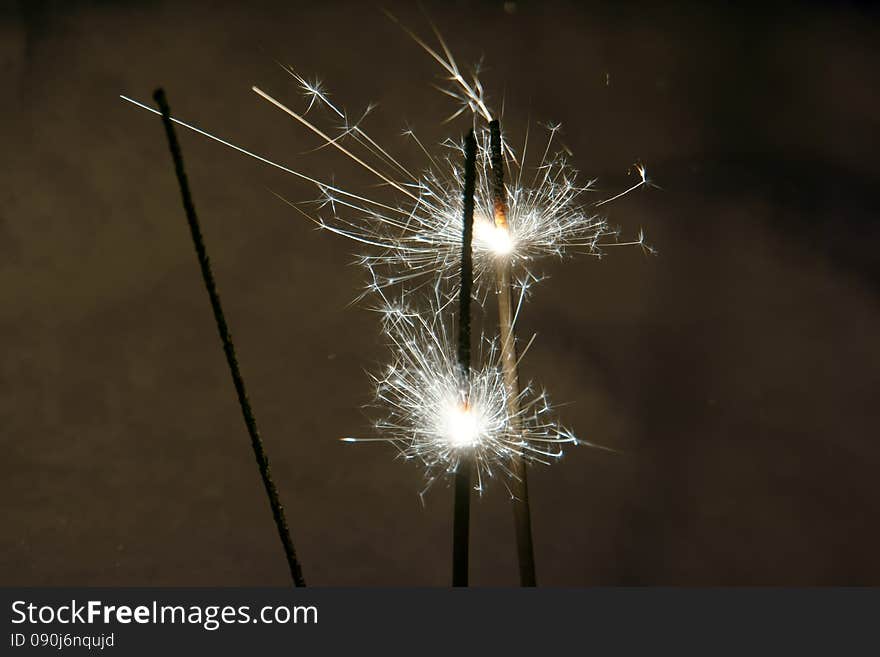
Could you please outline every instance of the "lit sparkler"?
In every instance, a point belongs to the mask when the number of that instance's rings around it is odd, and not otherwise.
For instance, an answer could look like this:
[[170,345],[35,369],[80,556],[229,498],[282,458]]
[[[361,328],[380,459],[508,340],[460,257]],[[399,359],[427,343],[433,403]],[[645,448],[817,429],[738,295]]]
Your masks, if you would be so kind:
[[[289,70],[307,97],[309,108],[322,104],[344,121],[341,134],[334,137],[259,88],[254,91],[314,132],[326,146],[334,147],[399,193],[398,203],[389,203],[350,194],[336,187],[322,186],[319,205],[330,209],[329,218],[318,211],[313,220],[323,228],[376,249],[361,260],[374,274],[368,289],[372,291],[406,281],[412,286],[436,277],[446,280],[454,277],[459,264],[462,223],[462,143],[446,140],[446,156],[432,156],[410,129],[405,134],[417,142],[429,165],[416,176],[367,134],[359,124],[348,123],[345,112],[331,102],[323,87]],[[477,130],[477,172],[474,225],[474,275],[480,297],[493,285],[486,273],[494,271],[501,259],[509,262],[521,286],[537,278],[530,272],[531,263],[544,257],[580,253],[601,257],[604,247],[637,245],[652,253],[641,230],[636,240],[619,242],[619,233],[594,209],[650,183],[645,167],[638,165],[639,182],[610,199],[589,204],[584,201],[584,194],[593,190],[595,181],[578,184],[578,173],[569,163],[564,153],[553,149],[560,126],[550,126],[541,158],[533,168],[519,162],[506,142],[503,147],[512,173],[506,192],[507,211],[505,224],[497,222],[488,128]],[[478,79],[472,87],[457,73],[453,79],[466,90],[460,97],[477,99],[467,101],[479,117],[489,116]],[[528,149],[528,135],[523,143],[523,163]]]
[[[416,177],[331,101],[321,83],[308,81],[286,66],[309,101],[309,108],[322,104],[343,122],[341,134],[335,140],[258,88],[253,90],[310,128],[313,132],[404,194],[403,203],[390,208],[386,204],[353,202],[325,188],[323,202],[333,208],[332,219],[319,219],[320,226],[355,240],[380,247],[381,254],[364,256],[363,261],[374,273],[371,289],[426,276],[452,277],[458,265],[462,210],[461,203],[462,170],[455,164],[461,160],[462,144],[448,140],[444,145],[456,152],[442,159],[433,157],[410,129],[404,133],[416,142],[431,165]],[[653,186],[643,164],[636,165],[639,181],[623,191],[593,204],[584,202],[584,194],[594,189],[595,179],[578,184],[578,172],[569,164],[563,151],[553,150],[560,124],[548,126],[548,137],[539,161],[534,167],[527,167],[528,131],[518,161],[508,141],[501,144],[511,176],[505,190],[506,204],[504,215],[499,216],[490,149],[489,129],[477,130],[478,148],[474,228],[475,279],[485,281],[484,273],[495,270],[506,259],[521,286],[537,278],[529,272],[530,263],[543,257],[582,253],[601,257],[603,246],[638,246],[653,254],[642,229],[635,240],[620,242],[619,232],[594,210],[644,186]],[[447,74],[448,87],[436,87],[461,105],[446,121],[470,111],[476,121],[492,122],[495,117],[485,98],[484,88],[476,72],[468,79],[460,69],[439,31],[432,27],[443,54],[386,12]],[[349,136],[377,161],[377,166],[386,165],[389,171],[384,175],[338,143]],[[339,205],[358,211],[358,221],[340,219]]]
[[374,424],[378,438],[344,438],[345,442],[385,442],[394,445],[404,458],[417,461],[424,466],[427,480],[425,491],[439,478],[455,473],[466,456],[472,458],[476,479],[475,490],[484,491],[487,479],[498,477],[505,481],[514,475],[510,467],[512,455],[522,453],[528,461],[549,464],[561,457],[564,444],[578,444],[578,439],[553,419],[553,412],[546,393],[529,384],[518,395],[516,416],[512,416],[502,370],[497,366],[498,356],[497,343],[482,337],[477,363],[468,378],[463,378],[455,343],[442,320],[444,299],[436,285],[426,311],[418,312],[404,301],[393,303],[385,301],[379,311],[392,354],[392,362],[380,373],[372,375],[375,388],[376,405],[385,416]]

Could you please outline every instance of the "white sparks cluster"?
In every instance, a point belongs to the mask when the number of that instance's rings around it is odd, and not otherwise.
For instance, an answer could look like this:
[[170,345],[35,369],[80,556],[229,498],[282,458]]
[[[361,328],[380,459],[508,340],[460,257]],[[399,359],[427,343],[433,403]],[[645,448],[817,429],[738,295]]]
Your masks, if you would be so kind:
[[[475,368],[467,378],[463,376],[455,355],[456,350],[440,317],[437,294],[428,313],[419,313],[403,304],[386,305],[381,309],[384,333],[390,340],[393,361],[379,374],[373,375],[377,406],[384,415],[375,425],[381,441],[393,444],[404,458],[418,460],[425,468],[428,488],[437,478],[456,471],[463,457],[472,458],[477,476],[476,490],[482,490],[486,479],[500,474],[514,476],[509,467],[512,456],[523,452],[528,460],[548,463],[561,456],[563,444],[577,444],[577,439],[554,421],[546,394],[527,384],[519,395],[516,415],[512,417],[501,370],[494,364],[497,360],[496,347],[492,341],[482,340],[487,352],[481,361],[489,364]],[[347,438],[347,442],[370,442],[375,439]]]
[[[341,134],[334,138],[310,123],[305,124],[324,139],[324,145],[335,146],[400,193],[397,204],[350,193],[335,186],[321,185],[320,207],[330,209],[330,215],[313,217],[322,228],[373,248],[373,252],[362,256],[361,262],[372,270],[371,291],[404,282],[414,285],[434,279],[454,279],[459,267],[462,228],[463,148],[461,142],[445,141],[446,155],[439,157],[432,156],[411,130],[404,133],[416,141],[427,158],[428,166],[416,176],[358,126],[347,121],[345,113],[331,102],[319,82],[309,82],[290,70],[308,99],[309,109],[319,104],[344,121]],[[638,166],[639,181],[627,190],[605,201],[586,203],[584,194],[593,190],[594,180],[578,184],[578,172],[569,164],[563,152],[554,150],[554,140],[561,126],[550,126],[541,158],[533,168],[524,164],[528,149],[528,137],[522,147],[522,161],[518,161],[508,143],[503,144],[508,173],[506,225],[496,225],[488,128],[477,130],[477,172],[474,226],[474,276],[479,289],[485,292],[485,273],[494,269],[497,259],[508,259],[521,279],[535,279],[530,270],[531,263],[544,257],[580,253],[600,257],[607,246],[639,245],[649,251],[642,232],[636,241],[618,242],[618,234],[595,209],[604,204],[649,183],[644,167]],[[485,108],[482,98],[466,102]],[[478,94],[469,85],[465,99]],[[304,123],[304,117],[284,108]]]
[[[364,131],[360,124],[374,107],[370,105],[355,122],[331,100],[321,82],[307,80],[286,66],[308,101],[306,112],[319,105],[342,121],[337,137],[332,137],[260,90],[255,91],[311,129],[324,140],[323,146],[333,146],[402,194],[397,203],[387,203],[354,194],[329,185],[321,185],[321,205],[331,207],[331,218],[316,218],[321,227],[379,250],[363,257],[362,262],[371,269],[370,291],[398,283],[434,278],[451,279],[458,273],[462,229],[463,147],[460,142],[446,141],[447,156],[435,159],[410,129],[403,133],[413,139],[427,158],[427,165],[416,175]],[[596,209],[643,186],[651,185],[644,165],[635,166],[639,180],[629,188],[605,200],[589,203],[582,196],[593,189],[594,179],[578,184],[578,172],[569,164],[562,150],[554,150],[554,139],[562,126],[548,126],[548,137],[536,166],[527,166],[528,132],[525,137],[519,161],[507,139],[501,144],[507,171],[507,225],[495,225],[489,129],[475,129],[478,145],[474,227],[474,273],[478,288],[497,259],[508,259],[522,281],[538,280],[528,268],[530,263],[543,257],[582,253],[600,257],[604,246],[636,246],[653,253],[641,229],[636,240],[623,242]],[[388,14],[444,70],[449,86],[437,88],[460,104],[448,121],[468,111],[473,115],[475,126],[480,119],[488,124],[494,118],[485,98],[483,86],[476,72],[467,80],[438,30],[432,27],[443,54]],[[357,217],[348,219],[345,210],[354,211]]]
[[[475,282],[484,292],[498,259],[508,259],[517,272],[529,271],[531,263],[545,256],[560,256],[574,252],[600,256],[604,238],[611,244],[615,236],[605,219],[591,212],[580,201],[581,195],[590,189],[592,182],[580,187],[576,182],[576,173],[561,155],[545,157],[528,183],[522,182],[523,170],[510,160],[508,166],[516,174],[507,186],[507,225],[495,225],[488,129],[477,133],[478,140],[473,249]],[[410,188],[418,191],[418,199],[398,207],[391,213],[382,208],[363,205],[358,208],[360,219],[341,224],[338,212],[331,220],[322,220],[322,226],[356,240],[378,245],[379,251],[362,257],[362,262],[378,274],[372,281],[373,287],[385,287],[401,281],[430,280],[437,277],[455,279],[460,261],[462,225],[463,152],[460,143],[447,142],[453,154],[411,183]],[[335,205],[341,200],[328,191],[326,201]]]

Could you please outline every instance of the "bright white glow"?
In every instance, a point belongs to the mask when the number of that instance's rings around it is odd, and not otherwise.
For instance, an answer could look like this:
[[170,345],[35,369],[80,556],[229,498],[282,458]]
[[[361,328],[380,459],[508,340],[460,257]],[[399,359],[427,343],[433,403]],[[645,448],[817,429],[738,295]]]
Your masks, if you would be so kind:
[[[389,338],[392,355],[391,364],[373,377],[377,409],[381,414],[375,425],[377,436],[363,439],[347,437],[346,442],[384,441],[396,446],[404,458],[419,461],[424,466],[428,487],[439,478],[456,470],[464,454],[473,459],[477,490],[482,490],[486,480],[499,474],[512,477],[511,460],[520,453],[530,462],[553,463],[561,456],[564,444],[576,444],[578,439],[552,419],[553,413],[546,395],[529,384],[524,385],[515,405],[510,404],[498,358],[496,344],[483,338],[468,380],[463,380],[454,345],[441,319],[442,296],[436,286],[424,312],[416,312],[404,303],[387,303],[378,309],[383,318],[383,334]],[[510,415],[510,406],[518,409],[515,416]]]
[[481,433],[481,428],[476,414],[468,407],[462,404],[452,404],[446,409],[444,433],[452,446],[460,448],[471,447],[479,440]]
[[493,220],[487,219],[483,217],[475,218],[474,225],[474,243],[476,248],[488,250],[499,256],[509,256],[514,250],[514,245],[509,230],[505,227],[496,225]]

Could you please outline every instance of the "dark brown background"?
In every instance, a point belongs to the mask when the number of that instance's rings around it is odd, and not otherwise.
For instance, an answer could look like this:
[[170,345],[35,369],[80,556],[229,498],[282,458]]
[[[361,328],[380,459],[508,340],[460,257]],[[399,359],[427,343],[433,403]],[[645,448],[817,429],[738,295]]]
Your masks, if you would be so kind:
[[[509,128],[515,141],[526,118],[561,121],[578,167],[610,193],[631,183],[627,168],[642,158],[665,190],[635,194],[609,208],[609,217],[629,234],[644,226],[659,256],[618,249],[601,262],[585,258],[550,263],[521,323],[522,333],[539,332],[523,374],[547,385],[569,427],[622,453],[575,449],[557,467],[533,469],[531,482],[539,580],[544,584],[880,584],[878,390],[877,147],[880,102],[877,11],[861,5],[764,5],[760,11],[689,5],[617,8],[579,3],[466,3],[427,5],[463,64],[486,55],[485,81],[497,106],[505,95]],[[373,181],[334,153],[304,154],[316,140],[248,90],[254,82],[296,104],[296,90],[273,63],[276,58],[324,79],[338,101],[354,111],[375,100],[381,105],[366,126],[415,165],[421,161],[397,134],[409,121],[429,144],[462,133],[464,124],[439,125],[451,107],[430,85],[439,71],[377,8],[355,3],[39,2],[4,3],[0,21],[0,61],[3,77],[0,231],[0,584],[286,584],[287,574],[200,279],[159,121],[116,98],[122,92],[148,101],[153,88],[164,84],[175,113],[269,156],[366,191]],[[444,585],[450,572],[451,491],[440,485],[419,506],[420,471],[382,446],[342,446],[338,436],[368,433],[366,374],[385,357],[374,315],[350,303],[363,279],[349,242],[313,230],[267,190],[306,200],[313,189],[190,133],[181,134],[188,169],[226,310],[308,581],[316,585]],[[512,518],[502,487],[495,485],[473,509],[472,581],[481,585],[515,584]],[[391,6],[423,33],[428,26],[416,9]]]

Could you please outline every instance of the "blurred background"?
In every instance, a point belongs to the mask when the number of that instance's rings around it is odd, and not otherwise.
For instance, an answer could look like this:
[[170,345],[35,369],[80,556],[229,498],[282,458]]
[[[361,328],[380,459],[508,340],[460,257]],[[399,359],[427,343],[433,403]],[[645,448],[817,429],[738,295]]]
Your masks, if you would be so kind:
[[[878,390],[880,371],[877,247],[880,24],[876,7],[855,3],[765,3],[749,11],[725,4],[495,2],[426,2],[426,8],[463,66],[484,59],[483,82],[515,146],[528,123],[561,122],[573,164],[608,196],[634,183],[632,163],[642,160],[662,190],[642,190],[602,209],[629,236],[643,227],[658,256],[627,248],[537,266],[546,275],[521,316],[520,336],[538,335],[521,375],[547,387],[562,419],[582,437],[618,450],[571,449],[560,464],[529,470],[538,577],[542,585],[880,585]],[[199,274],[159,118],[119,100],[120,92],[150,103],[153,89],[164,86],[175,115],[302,171],[374,194],[389,194],[337,152],[313,150],[318,140],[249,90],[254,83],[299,108],[304,103],[276,60],[324,81],[334,100],[355,113],[376,101],[365,128],[417,169],[425,160],[399,133],[410,125],[428,146],[463,135],[468,120],[441,124],[455,107],[430,84],[442,82],[438,66],[370,3],[42,1],[4,2],[0,11],[0,66],[3,76],[0,230],[0,585],[287,585],[289,578]],[[422,471],[383,445],[343,445],[338,437],[370,433],[370,371],[387,358],[375,315],[353,301],[364,281],[352,243],[313,228],[269,191],[308,201],[315,189],[192,133],[179,130],[189,177],[238,355],[307,580],[313,586],[447,585],[451,567],[452,490],[441,483],[420,503]],[[471,581],[475,586],[517,584],[511,506],[497,481],[472,507]],[[390,2],[388,8],[426,37],[430,24],[415,6]]]

